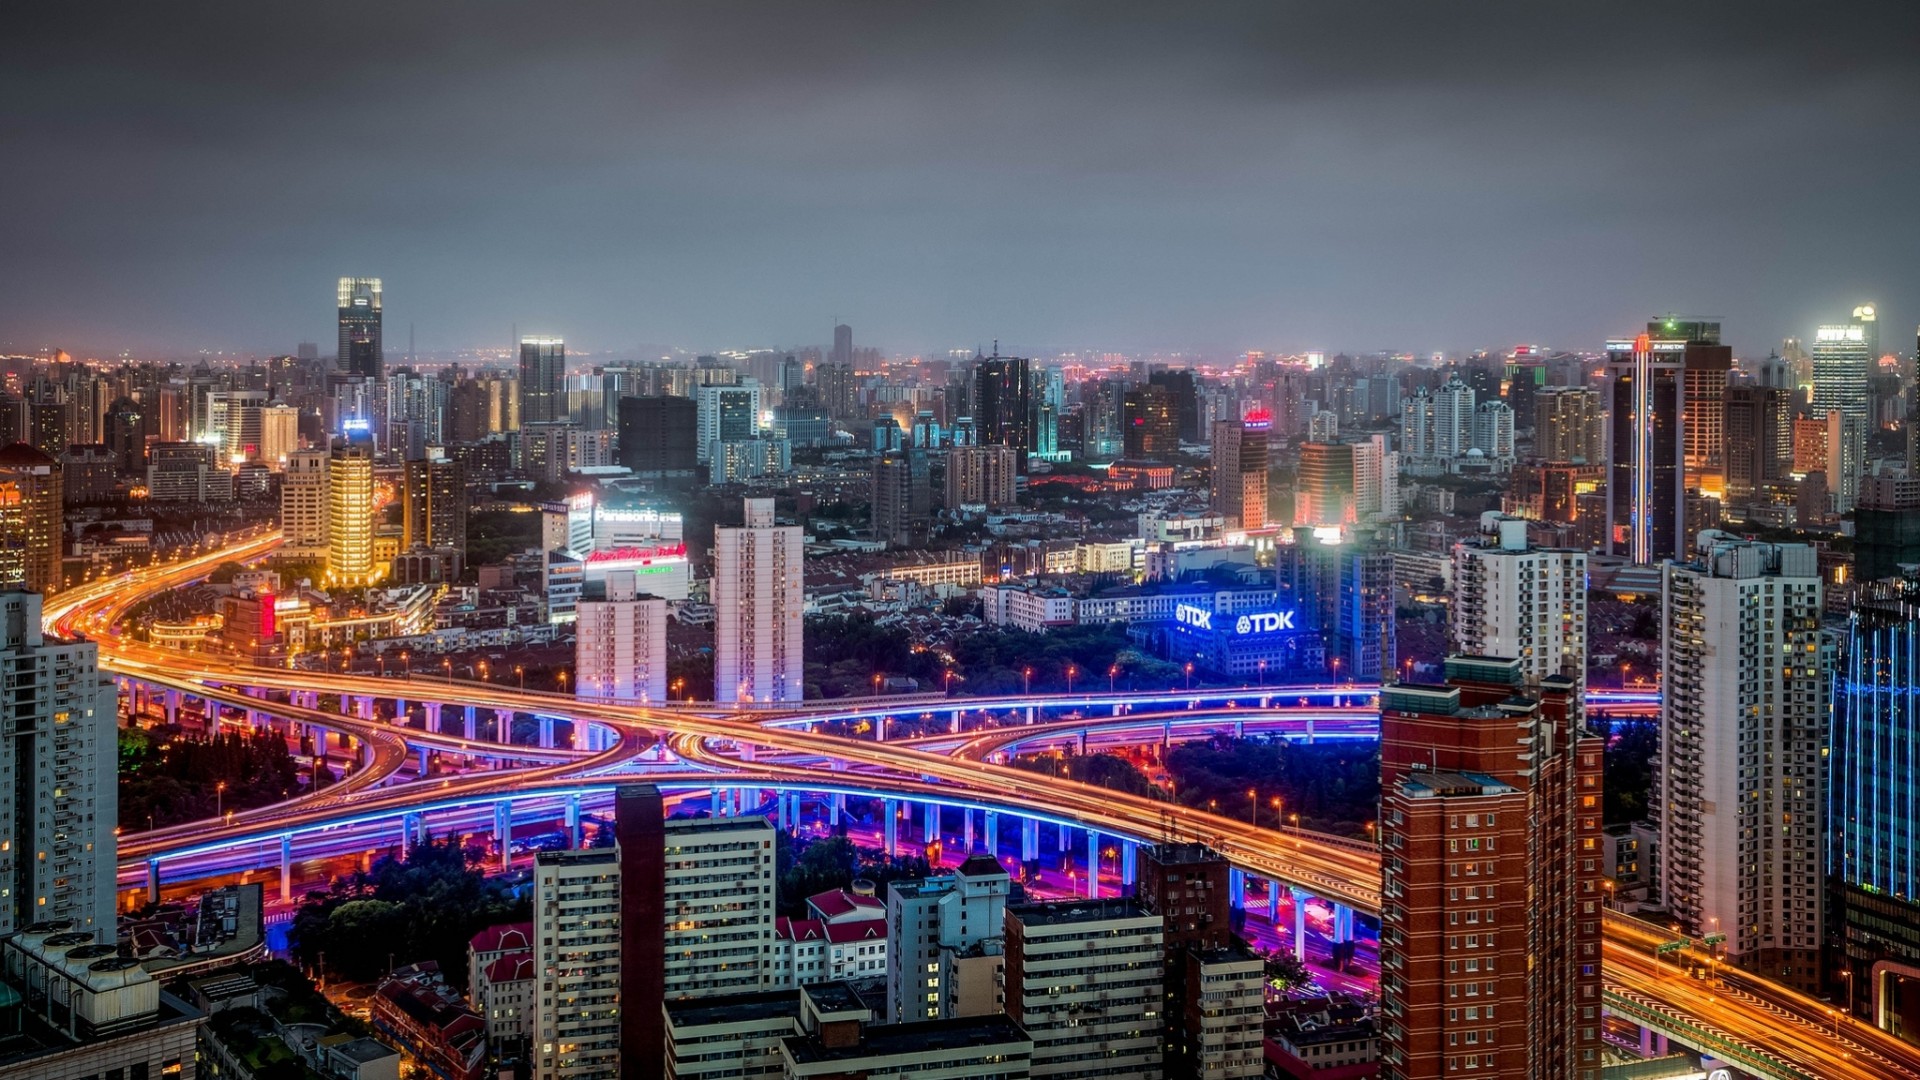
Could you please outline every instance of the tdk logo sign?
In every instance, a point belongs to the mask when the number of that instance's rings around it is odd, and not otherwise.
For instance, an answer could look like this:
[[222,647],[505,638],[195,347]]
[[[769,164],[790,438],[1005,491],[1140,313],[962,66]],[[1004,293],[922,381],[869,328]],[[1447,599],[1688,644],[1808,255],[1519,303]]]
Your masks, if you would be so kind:
[[1181,624],[1204,630],[1211,630],[1212,611],[1186,604],[1181,604],[1176,607],[1176,621]]
[[1264,633],[1295,629],[1295,611],[1269,612],[1239,616],[1235,628],[1237,634]]

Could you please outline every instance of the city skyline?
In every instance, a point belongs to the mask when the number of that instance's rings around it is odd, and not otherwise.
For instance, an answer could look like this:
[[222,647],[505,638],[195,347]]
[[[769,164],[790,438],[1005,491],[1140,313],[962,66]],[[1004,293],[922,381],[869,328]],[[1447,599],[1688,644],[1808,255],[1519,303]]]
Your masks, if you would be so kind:
[[[170,20],[134,10],[101,26],[37,12],[0,80],[26,120],[0,136],[11,157],[56,163],[17,177],[17,202],[0,238],[35,257],[0,271],[11,305],[0,339],[12,351],[288,351],[296,341],[330,341],[318,293],[346,274],[382,276],[393,355],[410,330],[422,351],[507,340],[515,322],[602,351],[650,341],[830,341],[835,322],[905,352],[986,338],[1218,353],[1258,349],[1461,351],[1527,340],[1587,349],[1667,308],[1724,316],[1737,354],[1754,356],[1868,301],[1881,304],[1888,348],[1906,349],[1920,282],[1903,246],[1914,151],[1890,134],[1913,127],[1920,77],[1894,42],[1914,39],[1916,13],[1891,6],[1745,9],[1737,25],[1693,10],[1661,11],[1658,36],[1693,48],[1652,48],[1640,22],[1495,5],[1442,15],[1413,6],[1360,13],[1234,7],[1203,23],[1104,8],[1095,33],[1074,9],[908,13],[829,8],[735,19],[686,12],[649,18],[589,8],[535,18],[507,8],[452,23],[431,4],[386,17],[380,43],[361,42],[341,13],[201,9]],[[1823,168],[1821,146],[1867,147],[1871,167]],[[1689,147],[1685,168],[1622,167],[1671,145]],[[159,60],[189,40],[208,54],[192,66]],[[299,69],[330,71],[330,79],[277,78]]]

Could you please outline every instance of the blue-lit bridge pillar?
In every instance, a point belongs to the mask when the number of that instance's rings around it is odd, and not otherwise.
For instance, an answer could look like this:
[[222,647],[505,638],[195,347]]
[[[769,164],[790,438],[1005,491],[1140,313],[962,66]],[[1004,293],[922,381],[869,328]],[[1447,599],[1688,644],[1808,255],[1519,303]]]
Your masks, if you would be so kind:
[[830,797],[829,816],[829,823],[831,828],[838,829],[841,823],[841,817],[844,807],[845,797],[844,793],[835,793]]
[[1346,943],[1354,940],[1354,913],[1350,906],[1343,904],[1335,904],[1333,909],[1332,940],[1336,943]]
[[1123,887],[1135,886],[1137,869],[1137,845],[1130,841],[1124,841],[1121,846],[1121,880]]
[[1061,823],[1058,827],[1058,848],[1059,852],[1064,853],[1068,851],[1070,847],[1070,827]]
[[404,726],[408,722],[409,712],[409,704],[405,698],[395,698],[394,705],[393,720],[396,725]]
[[1100,858],[1099,841],[1099,832],[1089,828],[1086,832],[1087,860],[1087,899],[1098,899],[1100,894],[1099,889]]
[[1245,724],[1244,720],[1236,720],[1234,724],[1234,734],[1236,739],[1243,739],[1245,736]]
[[897,800],[887,798],[883,803],[884,852],[890,857],[895,853],[897,846],[897,839],[899,807]]
[[886,742],[887,717],[883,715],[873,718],[873,726],[875,734],[875,740],[878,742]]
[[471,705],[463,706],[463,737],[470,741],[476,740],[477,736],[476,707]]
[[1246,876],[1243,870],[1235,868],[1230,871],[1230,905],[1232,911],[1244,911],[1246,896]]
[[421,815],[414,813],[403,814],[401,821],[401,854],[403,859],[409,855],[416,840],[424,830],[424,823]]
[[150,902],[158,903],[161,895],[161,869],[159,859],[150,857],[146,862],[146,870],[147,886]]
[[512,729],[514,714],[513,710],[505,710],[497,708],[493,710],[496,741],[503,745],[512,745]]
[[1032,818],[1023,818],[1021,822],[1022,830],[1022,841],[1021,858],[1023,862],[1029,862],[1039,858],[1039,822]]
[[437,735],[442,733],[442,704],[435,702],[423,703],[425,730],[429,733]]
[[930,843],[938,839],[940,835],[940,820],[941,814],[940,807],[935,803],[930,802],[922,804],[922,843]]
[[987,853],[997,859],[999,843],[998,814],[994,811],[989,810],[984,812],[985,845]]
[[776,792],[775,797],[775,826],[780,832],[785,832],[792,828],[793,824],[789,817],[789,803],[784,793]]
[[222,705],[208,698],[204,703],[205,727],[209,738],[216,738],[221,734],[222,711]]
[[543,749],[554,749],[554,718],[547,716],[539,716],[538,721],[538,746]]
[[972,809],[963,807],[961,811],[963,819],[963,852],[969,856],[973,853],[975,844],[974,813]]
[[710,818],[717,819],[722,816],[721,790],[716,787],[710,790]]
[[374,720],[374,705],[372,696],[358,695],[353,698],[354,708],[354,715],[363,720]]
[[1025,718],[1026,724],[1031,725],[1035,722],[1035,707],[1030,705],[1025,708]]
[[1313,745],[1315,741],[1315,727],[1313,718],[1309,717],[1305,722],[1305,730],[1306,744]]
[[280,837],[280,898],[283,903],[290,902],[292,895],[292,849],[291,834]]
[[962,730],[962,711],[957,709],[951,713],[950,720],[950,733],[955,734],[960,734]]
[[500,852],[500,868],[504,871],[510,868],[512,831],[511,820],[511,808],[509,803],[502,801],[494,805],[494,837]]
[[418,749],[418,756],[417,775],[421,777],[427,776],[429,771],[429,748],[422,744]]
[[1163,750],[1169,748],[1171,744],[1171,722],[1169,721],[1162,724],[1162,746]]
[[1304,963],[1306,959],[1306,904],[1309,894],[1297,887],[1289,886],[1288,890],[1293,908],[1293,946],[1296,959]]

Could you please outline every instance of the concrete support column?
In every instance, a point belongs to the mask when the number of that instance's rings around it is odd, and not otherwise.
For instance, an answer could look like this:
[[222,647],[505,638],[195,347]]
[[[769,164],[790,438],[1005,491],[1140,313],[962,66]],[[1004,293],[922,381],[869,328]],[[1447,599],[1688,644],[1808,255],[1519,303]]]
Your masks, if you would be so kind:
[[410,813],[402,816],[401,823],[401,852],[403,859],[410,855],[419,826],[420,815]]
[[883,846],[886,855],[891,856],[896,852],[899,805],[895,799],[885,799],[883,803],[883,819],[884,823]]
[[1280,903],[1279,899],[1282,889],[1280,882],[1268,878],[1264,883],[1267,890],[1268,908],[1267,914],[1270,923],[1277,929],[1279,925],[1280,911]]
[[354,698],[354,715],[364,720],[370,720],[375,719],[374,700],[371,696],[359,695]]
[[394,723],[402,725],[407,723],[409,712],[409,704],[405,698],[396,698],[394,702]]
[[1163,749],[1170,747],[1171,741],[1171,723],[1170,721],[1163,724],[1162,737],[1162,743]]
[[1230,906],[1232,911],[1245,911],[1246,876],[1243,870],[1235,868],[1230,871]]
[[1035,722],[1035,710],[1034,706],[1028,705],[1025,711],[1025,718],[1026,724],[1031,725]]
[[257,730],[270,722],[268,716],[259,710],[250,708],[246,710],[246,723],[250,729]]
[[922,803],[922,839],[924,843],[930,843],[940,838],[940,824],[941,810],[937,803]]
[[962,729],[961,722],[962,714],[960,710],[954,710],[951,715],[950,720],[950,734],[960,734]]
[[500,851],[500,867],[503,871],[510,868],[511,860],[511,845],[512,833],[510,804],[503,801],[495,804],[494,811],[494,837]]
[[776,793],[776,815],[775,824],[777,829],[782,832],[788,831],[791,827],[788,815],[789,804],[784,794]]
[[1315,726],[1313,718],[1309,717],[1305,722],[1305,728],[1306,744],[1313,745],[1315,741]]
[[717,819],[722,816],[722,795],[719,787],[710,789],[710,818]]
[[146,872],[149,901],[155,903],[159,902],[161,895],[161,869],[159,860],[151,858],[146,861]]
[[538,719],[538,746],[543,749],[554,749],[554,718],[541,715]]
[[972,808],[962,808],[963,826],[963,851],[970,856],[973,852],[975,839],[974,828],[974,814]]
[[343,692],[337,696],[337,702],[340,714],[344,716],[350,715],[352,704],[352,698]]
[[515,713],[511,710],[496,709],[493,710],[496,741],[503,745],[512,745],[513,720]]
[[1021,859],[1023,863],[1037,859],[1039,846],[1038,837],[1038,821],[1032,818],[1022,818],[1021,823]]
[[1354,937],[1353,921],[1354,917],[1353,909],[1345,904],[1334,904],[1333,932],[1332,939],[1335,943],[1344,943],[1351,942]]
[[1070,847],[1070,827],[1064,824],[1058,825],[1058,848],[1059,852],[1064,853],[1068,851]]
[[428,775],[430,768],[430,754],[428,746],[422,745],[417,748],[418,756],[417,775],[423,778]]
[[1306,904],[1309,894],[1296,887],[1289,886],[1288,890],[1293,907],[1293,945],[1296,959],[1304,963],[1306,959]]
[[441,720],[442,704],[435,702],[423,703],[425,730],[429,733],[438,735],[442,733],[442,724]]
[[583,846],[580,796],[576,793],[566,796],[564,816],[569,848],[576,849]]
[[472,741],[477,738],[476,729],[476,708],[470,704],[463,707],[463,738]]
[[1668,1040],[1666,1036],[1658,1032],[1642,1027],[1640,1031],[1640,1050],[1643,1057],[1648,1058],[1665,1057],[1669,1051]]
[[1237,719],[1234,724],[1234,734],[1236,739],[1241,739],[1245,737],[1245,722]]
[[222,706],[210,698],[204,700],[204,715],[206,719],[206,732],[210,739],[217,738],[221,735],[222,715]]
[[1077,752],[1082,756],[1087,755],[1088,733],[1084,728],[1077,734]]
[[1123,707],[1121,703],[1116,702],[1112,707],[1112,715],[1117,717],[1123,714]]
[[290,902],[292,898],[292,847],[290,835],[282,835],[280,847],[280,898],[282,903]]
[[987,853],[997,859],[999,852],[999,839],[998,814],[994,811],[989,810],[984,812],[985,845]]
[[884,716],[874,718],[873,723],[876,742],[886,742],[886,730],[888,717]]
[[830,799],[830,828],[836,829],[840,826],[842,813],[844,809],[845,796],[841,793],[834,793]]
[[1137,855],[1138,845],[1130,841],[1124,841],[1121,846],[1121,877],[1122,885],[1130,887],[1136,884],[1137,862]]
[[1100,855],[1099,844],[1099,833],[1089,828],[1086,832],[1087,856],[1087,899],[1099,899],[1099,888]]

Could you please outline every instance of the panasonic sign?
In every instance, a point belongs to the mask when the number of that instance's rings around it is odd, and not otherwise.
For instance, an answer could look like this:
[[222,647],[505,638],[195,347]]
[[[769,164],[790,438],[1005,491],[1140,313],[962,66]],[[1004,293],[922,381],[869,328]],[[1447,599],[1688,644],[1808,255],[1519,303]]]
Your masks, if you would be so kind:
[[1175,616],[1178,623],[1203,630],[1212,630],[1211,620],[1214,612],[1190,604],[1181,604],[1176,607]]

